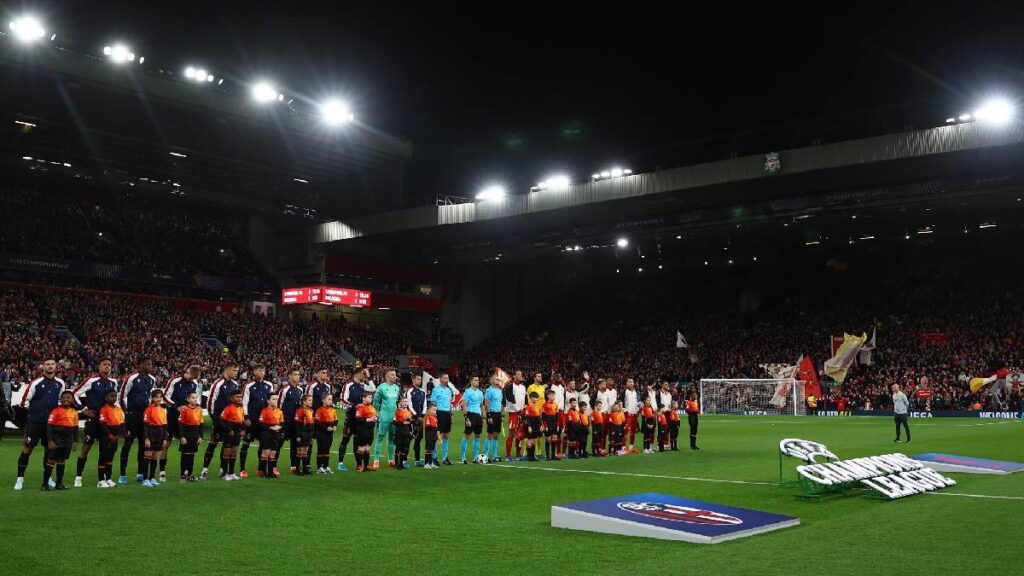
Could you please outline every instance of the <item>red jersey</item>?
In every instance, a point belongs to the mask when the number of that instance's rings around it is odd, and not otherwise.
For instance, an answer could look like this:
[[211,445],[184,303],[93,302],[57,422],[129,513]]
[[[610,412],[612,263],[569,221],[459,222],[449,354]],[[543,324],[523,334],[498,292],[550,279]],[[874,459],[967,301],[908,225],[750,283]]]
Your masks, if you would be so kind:
[[605,418],[605,414],[599,410],[595,410],[591,412],[591,417],[594,425],[603,426]]
[[278,408],[272,408],[268,406],[263,409],[260,414],[259,421],[266,426],[277,426],[283,424],[284,418],[282,410]]
[[610,420],[611,424],[616,426],[623,425],[625,421],[625,414],[622,412],[614,412],[610,414]]
[[686,400],[685,411],[689,414],[699,414],[700,411],[698,402],[694,400]]
[[570,409],[567,413],[567,421],[574,424],[579,423],[580,419],[580,414],[578,410],[574,409]]
[[204,419],[201,406],[197,405],[193,407],[185,406],[180,410],[179,423],[184,426],[200,426],[204,424]]
[[526,407],[525,410],[526,415],[528,418],[535,417],[540,417],[541,413],[541,408],[536,405],[531,404]]
[[645,405],[642,410],[641,413],[644,418],[647,419],[653,418],[655,414],[653,407]]
[[309,409],[303,406],[299,406],[296,410],[294,419],[297,423],[309,425],[313,424],[315,419],[312,410]]
[[123,426],[125,419],[124,411],[116,404],[113,405],[105,404],[99,409],[99,422],[109,427]]
[[395,413],[394,417],[393,422],[397,424],[405,424],[410,423],[413,419],[413,415],[411,411],[407,409],[398,409]]
[[359,419],[365,420],[377,417],[377,412],[375,408],[371,405],[361,404],[356,407],[356,418]]
[[71,407],[56,406],[50,413],[46,424],[57,427],[77,428],[79,421],[77,411]]
[[425,428],[437,428],[438,424],[436,415],[432,414],[428,414],[425,418]]
[[579,423],[584,426],[589,426],[590,422],[590,418],[589,415],[580,410],[578,419]]
[[556,402],[545,402],[541,408],[543,416],[553,416],[557,415],[559,411]]
[[667,413],[668,419],[669,421],[673,422],[677,422],[681,419],[677,410],[671,410]]
[[166,409],[159,405],[148,405],[144,412],[144,424],[149,426],[156,427],[166,426],[167,422],[167,414]]
[[338,421],[336,409],[333,407],[322,406],[316,410],[315,417],[316,421],[326,424],[337,423]]
[[661,411],[658,415],[658,424],[661,426],[665,426],[667,423],[666,413]]
[[244,424],[245,418],[243,407],[239,405],[229,404],[223,410],[221,414],[220,419],[225,422],[238,425]]

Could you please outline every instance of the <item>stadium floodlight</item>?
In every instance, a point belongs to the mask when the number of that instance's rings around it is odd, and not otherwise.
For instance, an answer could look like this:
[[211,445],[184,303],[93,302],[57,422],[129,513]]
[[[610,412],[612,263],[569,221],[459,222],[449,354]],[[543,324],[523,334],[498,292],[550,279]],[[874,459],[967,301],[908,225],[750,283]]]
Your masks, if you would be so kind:
[[331,126],[337,126],[342,125],[353,120],[354,118],[347,104],[338,99],[330,99],[321,104],[320,111],[322,117],[325,123]]
[[501,186],[497,185],[493,185],[485,188],[476,194],[475,198],[482,201],[491,200],[495,200],[503,198],[506,196],[506,190]]
[[995,98],[986,102],[978,109],[974,112],[974,118],[978,120],[995,124],[1005,124],[1014,116],[1014,107],[1010,102],[1002,98]]
[[971,119],[971,114],[967,113],[962,113],[962,114],[958,116],[958,120],[963,121],[967,121]]
[[997,226],[996,223],[983,223],[978,226],[979,229],[984,229],[993,228]]
[[17,40],[26,44],[34,42],[41,39],[45,36],[45,31],[41,22],[36,18],[32,16],[24,16],[11,21],[8,26]]
[[600,173],[600,176],[603,178],[610,178],[611,176],[610,172],[606,171],[604,171]]
[[950,117],[945,120],[947,124],[948,123],[954,123],[956,122],[956,118],[954,117]]
[[623,248],[627,247],[629,245],[629,241],[626,237],[621,237],[617,239],[616,244],[618,247]]
[[173,152],[169,152],[169,155],[176,157],[183,158],[187,158],[187,155],[179,152],[177,152],[171,151]]
[[550,177],[538,183],[532,190],[563,190],[569,187],[570,183],[570,179],[567,175],[559,174]]
[[185,68],[184,74],[185,78],[199,83],[206,82],[213,82],[214,76],[205,69],[201,67],[189,66]]
[[22,159],[28,161],[30,161],[34,159],[30,156],[23,156]]
[[630,169],[623,169],[623,174],[625,175],[629,175],[633,173],[634,172]]
[[278,98],[279,94],[273,85],[265,81],[259,81],[252,86],[251,93],[255,100],[260,103],[268,103]]
[[118,43],[111,46],[105,46],[103,49],[103,54],[109,57],[110,61],[116,64],[124,64],[135,60],[135,55],[126,45]]
[[300,183],[307,184],[309,183],[309,181],[305,179],[301,178],[293,178],[293,181]]
[[614,177],[621,177],[623,174],[623,170],[620,168],[612,168],[610,171],[611,176]]
[[592,179],[600,179],[601,177],[600,173],[596,173],[592,174]]

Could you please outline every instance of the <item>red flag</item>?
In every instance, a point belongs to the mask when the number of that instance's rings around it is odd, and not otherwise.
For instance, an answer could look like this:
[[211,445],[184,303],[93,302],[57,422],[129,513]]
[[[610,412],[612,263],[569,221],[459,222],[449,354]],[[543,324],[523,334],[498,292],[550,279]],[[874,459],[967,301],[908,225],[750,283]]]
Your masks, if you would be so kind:
[[821,398],[821,392],[819,380],[813,362],[809,356],[804,356],[799,363],[797,371],[797,379],[805,382],[804,399],[813,394],[816,398]]

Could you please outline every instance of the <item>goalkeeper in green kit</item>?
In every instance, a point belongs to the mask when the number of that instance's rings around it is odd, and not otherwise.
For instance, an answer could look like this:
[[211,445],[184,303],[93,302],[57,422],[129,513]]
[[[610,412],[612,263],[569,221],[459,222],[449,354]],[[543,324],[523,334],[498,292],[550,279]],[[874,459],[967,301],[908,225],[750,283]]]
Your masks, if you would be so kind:
[[378,417],[374,445],[374,456],[373,469],[379,469],[380,446],[386,435],[388,439],[388,454],[389,466],[395,467],[395,431],[393,420],[401,393],[397,381],[397,374],[395,370],[390,369],[385,372],[385,382],[376,388],[373,398],[373,405],[377,412]]

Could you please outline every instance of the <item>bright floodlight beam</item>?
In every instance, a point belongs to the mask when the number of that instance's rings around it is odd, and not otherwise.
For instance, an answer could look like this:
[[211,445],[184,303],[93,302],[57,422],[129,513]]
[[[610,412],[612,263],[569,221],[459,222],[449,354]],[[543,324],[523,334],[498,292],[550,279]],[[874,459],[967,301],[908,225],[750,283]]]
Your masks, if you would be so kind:
[[973,115],[978,120],[995,124],[1004,124],[1010,121],[1014,114],[1014,107],[1010,102],[1002,98],[995,98],[985,102]]
[[628,247],[629,243],[628,239],[624,237],[621,237],[617,239],[616,243],[618,247],[623,248]]
[[257,102],[266,103],[277,99],[279,95],[273,85],[265,81],[260,81],[253,85],[251,92],[253,97]]
[[475,197],[478,200],[492,200],[504,198],[507,193],[503,187],[496,185],[489,186],[480,191]]
[[338,126],[346,123],[352,121],[354,117],[349,108],[345,103],[337,99],[330,99],[322,104],[320,108],[321,115],[325,123],[331,126]]
[[11,21],[8,26],[17,40],[23,43],[30,43],[42,39],[45,35],[45,30],[41,22],[36,18],[32,16],[24,16]]
[[126,45],[118,43],[112,46],[105,46],[103,49],[103,54],[109,57],[110,61],[116,64],[124,64],[135,60],[135,55]]
[[570,184],[570,179],[567,175],[559,174],[548,178],[542,183],[544,188],[555,190],[559,190],[568,188]]

